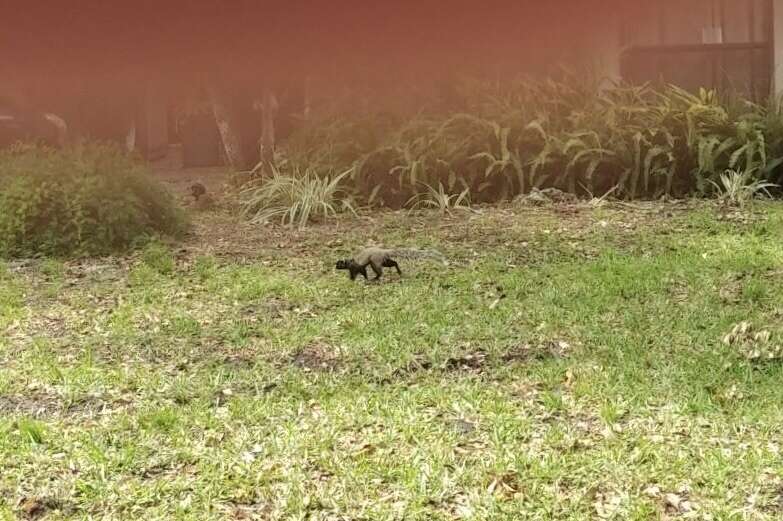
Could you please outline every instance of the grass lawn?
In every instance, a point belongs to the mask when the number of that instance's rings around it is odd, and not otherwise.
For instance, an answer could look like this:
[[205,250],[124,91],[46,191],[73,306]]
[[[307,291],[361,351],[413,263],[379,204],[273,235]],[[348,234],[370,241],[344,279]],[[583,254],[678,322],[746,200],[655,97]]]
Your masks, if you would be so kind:
[[[313,520],[546,519],[554,520],[773,519],[783,518],[783,368],[774,360],[755,360],[749,355],[773,353],[783,337],[783,205],[762,205],[743,215],[723,214],[714,207],[695,203],[594,207],[500,208],[442,219],[433,214],[390,213],[297,231],[280,227],[246,228],[219,213],[199,213],[193,235],[183,245],[150,247],[131,258],[65,262],[49,260],[0,266],[0,519],[309,519]],[[388,271],[383,284],[352,283],[333,263],[368,242],[438,248],[453,260],[449,267],[402,261],[403,279]],[[724,339],[742,321],[754,326]]]

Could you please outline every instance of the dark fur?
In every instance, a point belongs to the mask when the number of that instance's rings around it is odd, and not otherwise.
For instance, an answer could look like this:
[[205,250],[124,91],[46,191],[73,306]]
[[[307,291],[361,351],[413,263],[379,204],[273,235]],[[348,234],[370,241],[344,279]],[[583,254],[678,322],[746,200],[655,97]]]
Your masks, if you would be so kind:
[[204,185],[198,182],[197,182],[190,186],[190,191],[195,200],[198,201],[202,196],[206,194],[206,189]]
[[353,259],[349,259],[339,260],[336,264],[336,269],[349,271],[350,280],[355,280],[358,275],[362,275],[368,281],[367,268],[369,265],[376,275],[376,277],[372,280],[377,280],[381,278],[382,274],[382,268],[395,268],[398,274],[403,275],[397,262],[389,258],[384,258],[380,264],[377,264],[372,258],[365,264],[362,265],[358,263]]

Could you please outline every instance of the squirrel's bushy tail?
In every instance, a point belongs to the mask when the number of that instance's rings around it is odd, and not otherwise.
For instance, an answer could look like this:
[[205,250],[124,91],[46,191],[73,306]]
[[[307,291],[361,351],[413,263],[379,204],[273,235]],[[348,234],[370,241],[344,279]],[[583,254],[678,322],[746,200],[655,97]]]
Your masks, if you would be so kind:
[[435,250],[408,248],[398,248],[392,250],[392,255],[400,258],[417,259],[432,259],[443,263],[444,265],[448,265],[448,259],[442,254]]

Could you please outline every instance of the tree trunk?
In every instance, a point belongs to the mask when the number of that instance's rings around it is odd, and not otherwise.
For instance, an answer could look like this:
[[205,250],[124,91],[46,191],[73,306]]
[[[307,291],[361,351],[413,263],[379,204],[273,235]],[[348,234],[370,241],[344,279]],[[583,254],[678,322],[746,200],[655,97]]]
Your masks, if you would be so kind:
[[242,148],[242,142],[238,124],[232,113],[231,106],[224,93],[216,85],[210,85],[207,89],[212,106],[213,112],[222,142],[226,158],[230,166],[236,170],[243,170],[247,168],[247,163]]
[[126,151],[130,153],[135,152],[137,145],[137,128],[135,118],[130,118],[126,126],[127,130],[125,138],[125,143]]
[[44,117],[55,129],[56,138],[55,139],[56,145],[61,148],[65,147],[68,142],[68,127],[65,121],[57,115],[50,113],[45,113]]
[[311,82],[310,77],[305,77],[303,84],[302,117],[304,121],[308,121],[310,117],[311,113]]
[[275,141],[275,119],[278,109],[278,102],[274,94],[271,90],[267,89],[264,93],[263,101],[262,132],[260,144],[260,156],[261,160],[264,164],[268,164],[272,163],[274,159]]

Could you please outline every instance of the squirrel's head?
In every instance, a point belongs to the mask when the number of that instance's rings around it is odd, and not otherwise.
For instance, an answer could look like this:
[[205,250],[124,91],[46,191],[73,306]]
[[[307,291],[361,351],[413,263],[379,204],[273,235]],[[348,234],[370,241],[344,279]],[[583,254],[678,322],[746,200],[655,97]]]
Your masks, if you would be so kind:
[[195,183],[190,187],[191,195],[197,199],[202,195],[206,194],[206,188],[200,183]]

